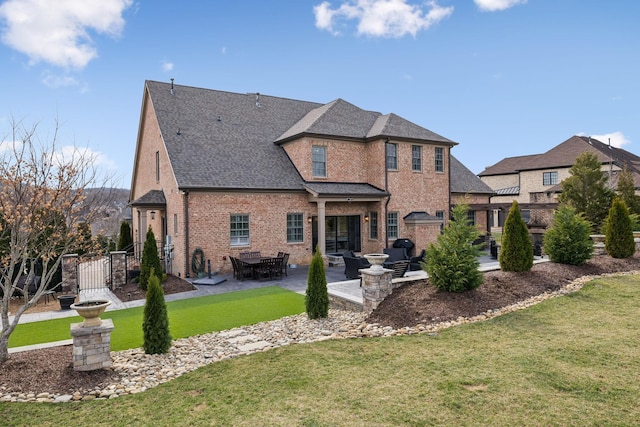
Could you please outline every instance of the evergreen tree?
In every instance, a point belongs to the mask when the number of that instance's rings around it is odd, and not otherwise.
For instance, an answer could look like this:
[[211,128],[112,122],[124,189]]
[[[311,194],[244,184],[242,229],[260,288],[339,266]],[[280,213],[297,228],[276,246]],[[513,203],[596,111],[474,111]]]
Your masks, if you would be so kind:
[[545,252],[553,262],[572,265],[581,265],[589,259],[590,259],[593,253],[593,243],[590,237],[591,226],[584,218],[583,214],[577,214],[572,206],[565,205],[561,205],[554,214],[553,224],[549,229],[544,236],[544,248]]
[[625,167],[619,174],[617,190],[620,198],[624,201],[631,214],[640,214],[640,205],[638,197],[635,193],[635,186],[632,173]]
[[559,197],[560,203],[566,203],[574,207],[577,213],[582,213],[587,221],[591,223],[596,230],[599,230],[610,206],[613,198],[614,192],[607,186],[607,176],[601,169],[601,163],[595,154],[588,152],[583,152],[576,160],[574,165],[570,168],[569,173],[572,175],[561,182],[562,191]]
[[620,199],[616,198],[613,203],[606,221],[607,222],[605,240],[605,248],[608,254],[615,258],[628,258],[634,255],[635,251],[635,245],[632,224],[629,212],[624,202]]
[[428,274],[430,283],[434,285],[437,289],[452,292],[461,292],[477,288],[482,282],[482,273],[478,270],[479,264],[477,257],[480,251],[473,243],[480,234],[476,227],[472,225],[467,217],[468,204],[459,204],[452,209],[452,218],[448,225],[437,239],[437,244],[430,244],[427,249],[426,262],[422,264]]
[[146,354],[163,354],[167,352],[171,346],[171,337],[169,329],[169,322],[166,303],[161,285],[152,268],[149,275],[143,318],[143,347]]
[[501,247],[499,257],[500,268],[504,271],[511,271],[518,272],[529,271],[533,265],[533,248],[531,239],[526,225],[521,216],[518,203],[514,200],[507,216],[503,229],[503,235],[501,241]]
[[325,318],[328,316],[329,304],[329,299],[326,278],[322,256],[319,247],[317,247],[309,268],[308,276],[308,280],[305,298],[305,303],[307,315],[310,319]]
[[119,238],[117,248],[118,252],[119,251],[127,250],[131,252],[133,251],[133,241],[131,229],[128,221],[122,221],[120,225]]
[[139,287],[143,290],[147,291],[147,285],[152,269],[157,272],[158,277],[162,277],[162,268],[154,233],[149,226],[146,236],[146,239],[144,244],[141,265],[139,281]]

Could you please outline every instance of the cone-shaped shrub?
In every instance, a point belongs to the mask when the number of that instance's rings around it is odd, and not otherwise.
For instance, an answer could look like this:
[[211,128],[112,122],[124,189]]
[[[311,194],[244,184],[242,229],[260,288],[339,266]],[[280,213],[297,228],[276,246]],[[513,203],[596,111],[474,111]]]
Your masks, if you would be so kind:
[[308,276],[308,280],[305,298],[306,312],[310,319],[325,318],[328,316],[329,304],[329,299],[326,278],[322,256],[318,247],[317,247],[309,268]]
[[632,223],[628,209],[622,199],[616,198],[613,202],[606,220],[605,248],[608,254],[615,258],[630,258],[635,252],[635,244],[633,234],[633,228]]
[[146,292],[147,288],[147,285],[152,268],[155,271],[158,278],[162,278],[162,268],[154,234],[150,226],[146,235],[146,239],[144,244],[141,264],[139,282],[139,287]]
[[518,203],[514,200],[507,216],[503,229],[499,259],[500,268],[504,271],[522,272],[531,270],[533,264],[533,248],[531,239],[526,225],[521,216]]
[[153,268],[149,275],[143,318],[143,347],[146,354],[162,354],[167,352],[171,345],[171,337],[169,329],[169,322],[166,304],[163,291],[159,279],[155,276]]
[[480,250],[472,243],[480,234],[467,218],[468,205],[461,204],[455,206],[452,212],[452,219],[449,224],[438,237],[437,244],[430,244],[427,251],[425,268],[429,277],[429,282],[438,289],[453,292],[462,292],[476,288],[482,283],[482,274],[478,269],[479,263],[477,259]]
[[593,243],[590,237],[591,225],[585,218],[583,214],[577,214],[575,208],[567,205],[561,205],[554,214],[553,225],[549,229],[544,236],[544,250],[552,262],[573,265],[581,265],[592,257],[593,250]]
[[129,223],[126,221],[122,221],[120,226],[119,237],[118,241],[117,250],[121,251],[124,250],[133,251],[133,242],[131,230]]

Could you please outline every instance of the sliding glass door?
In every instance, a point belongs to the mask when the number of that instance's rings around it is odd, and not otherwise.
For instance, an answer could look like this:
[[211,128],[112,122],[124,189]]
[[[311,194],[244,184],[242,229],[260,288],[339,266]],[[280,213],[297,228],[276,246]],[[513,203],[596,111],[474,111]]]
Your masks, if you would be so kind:
[[[357,252],[361,250],[361,229],[360,231],[361,217],[358,215],[350,216],[329,216],[325,217],[325,254],[334,253],[342,253],[348,250],[356,251]],[[313,247],[314,251],[318,241],[318,236],[317,217],[313,217]]]

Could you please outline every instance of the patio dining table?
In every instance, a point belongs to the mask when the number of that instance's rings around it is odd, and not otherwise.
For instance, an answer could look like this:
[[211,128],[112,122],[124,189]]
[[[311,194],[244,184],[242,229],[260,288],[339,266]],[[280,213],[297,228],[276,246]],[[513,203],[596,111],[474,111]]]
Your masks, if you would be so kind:
[[260,256],[262,257],[249,258],[239,259],[239,261],[244,263],[251,271],[252,279],[259,279],[258,270],[261,266],[262,261],[272,259],[277,257]]

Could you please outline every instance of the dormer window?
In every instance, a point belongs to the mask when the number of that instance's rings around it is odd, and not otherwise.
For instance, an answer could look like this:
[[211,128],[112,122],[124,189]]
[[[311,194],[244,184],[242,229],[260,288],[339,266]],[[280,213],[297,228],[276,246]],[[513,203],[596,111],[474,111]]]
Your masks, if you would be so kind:
[[312,146],[312,177],[326,178],[327,175],[326,170],[326,146]]

